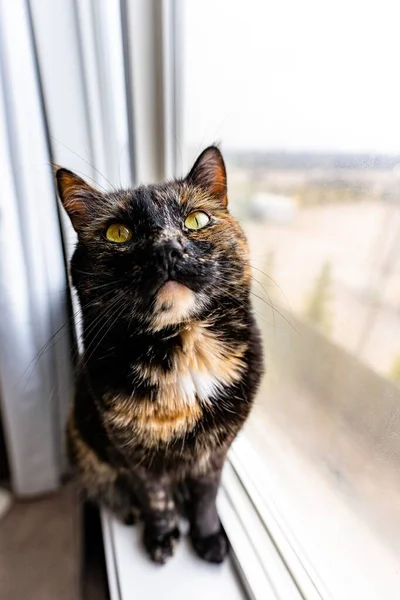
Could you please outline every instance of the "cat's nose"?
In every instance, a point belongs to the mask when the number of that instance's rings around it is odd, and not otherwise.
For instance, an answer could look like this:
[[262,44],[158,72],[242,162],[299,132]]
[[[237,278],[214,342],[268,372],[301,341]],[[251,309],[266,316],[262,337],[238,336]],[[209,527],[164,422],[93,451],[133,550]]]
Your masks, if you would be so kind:
[[158,246],[157,253],[161,263],[165,269],[175,266],[177,262],[182,259],[184,253],[184,249],[183,245],[179,240],[175,239],[170,239],[172,240],[165,241],[162,245]]

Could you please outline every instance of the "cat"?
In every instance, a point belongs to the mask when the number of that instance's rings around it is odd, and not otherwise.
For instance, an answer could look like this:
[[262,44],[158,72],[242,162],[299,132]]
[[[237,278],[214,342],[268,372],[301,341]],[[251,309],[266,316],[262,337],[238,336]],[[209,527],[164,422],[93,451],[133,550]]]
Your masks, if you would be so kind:
[[248,416],[263,370],[262,348],[250,301],[251,275],[246,238],[240,226],[228,211],[226,167],[218,147],[210,146],[199,157],[187,177],[170,182],[102,193],[70,171],[56,166],[56,181],[60,199],[78,235],[78,240],[70,265],[71,277],[79,298],[83,322],[83,352],[77,374],[76,393],[67,426],[67,440],[69,455],[83,489],[89,499],[111,510],[127,524],[142,518],[144,547],[153,561],[162,564],[173,554],[179,536],[178,505],[183,505],[190,524],[190,538],[197,554],[208,562],[222,562],[228,551],[229,544],[216,510],[216,498],[223,466],[229,447]]

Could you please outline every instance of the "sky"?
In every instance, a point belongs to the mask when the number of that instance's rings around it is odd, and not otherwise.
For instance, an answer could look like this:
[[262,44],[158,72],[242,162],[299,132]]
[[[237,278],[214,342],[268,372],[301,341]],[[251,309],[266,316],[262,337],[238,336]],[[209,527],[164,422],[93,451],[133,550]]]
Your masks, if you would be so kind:
[[200,148],[214,141],[220,141],[224,149],[261,150],[290,150],[400,153],[400,1],[395,0],[182,0],[183,10],[182,60],[183,64],[183,137],[185,146]]

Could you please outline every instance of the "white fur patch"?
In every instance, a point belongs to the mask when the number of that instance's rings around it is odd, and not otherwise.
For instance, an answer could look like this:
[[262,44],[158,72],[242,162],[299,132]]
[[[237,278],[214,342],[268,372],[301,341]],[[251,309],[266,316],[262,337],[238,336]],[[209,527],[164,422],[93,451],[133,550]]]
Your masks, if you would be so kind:
[[196,396],[200,402],[205,403],[220,386],[221,382],[212,374],[206,371],[198,371],[190,370],[185,374],[177,374],[177,384],[182,394],[182,396],[189,405],[196,401]]

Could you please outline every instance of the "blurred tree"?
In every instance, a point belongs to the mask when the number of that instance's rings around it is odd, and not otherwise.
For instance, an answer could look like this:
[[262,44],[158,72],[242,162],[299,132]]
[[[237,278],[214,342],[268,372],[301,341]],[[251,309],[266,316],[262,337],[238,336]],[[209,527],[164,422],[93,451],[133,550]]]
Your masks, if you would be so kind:
[[389,377],[395,382],[400,384],[400,354],[395,357],[389,372]]
[[331,330],[331,313],[329,306],[331,298],[331,294],[330,290],[332,281],[332,274],[331,276],[332,266],[328,260],[323,265],[321,270],[315,281],[307,301],[304,314],[305,320],[316,326],[327,334],[329,334]]

